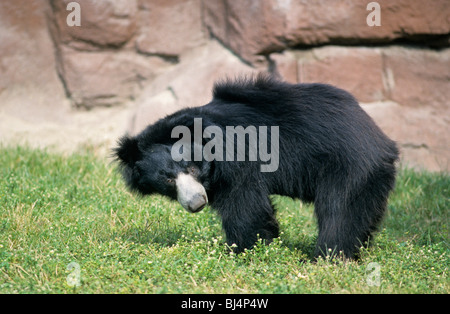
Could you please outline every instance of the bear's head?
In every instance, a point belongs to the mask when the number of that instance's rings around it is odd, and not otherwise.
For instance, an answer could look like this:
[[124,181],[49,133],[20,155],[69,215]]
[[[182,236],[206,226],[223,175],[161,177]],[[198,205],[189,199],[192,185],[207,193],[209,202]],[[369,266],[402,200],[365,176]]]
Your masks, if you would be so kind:
[[122,174],[127,185],[132,191],[136,191],[142,195],[148,195],[156,193],[167,196],[177,201],[187,210],[193,213],[201,211],[207,203],[208,199],[205,187],[208,188],[209,164],[204,162],[181,161],[175,162],[171,155],[171,145],[165,144],[156,144],[140,143],[139,139],[126,136],[119,140],[119,146],[115,149],[114,154],[119,163]]

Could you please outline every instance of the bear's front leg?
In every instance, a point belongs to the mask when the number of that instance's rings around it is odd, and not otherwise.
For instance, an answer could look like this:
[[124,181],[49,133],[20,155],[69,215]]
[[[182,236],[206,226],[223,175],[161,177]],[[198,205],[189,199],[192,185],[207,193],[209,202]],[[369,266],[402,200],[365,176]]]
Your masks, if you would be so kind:
[[246,249],[251,249],[258,239],[262,239],[266,244],[270,243],[273,239],[279,236],[279,226],[276,220],[274,209],[267,195],[248,190],[242,191],[236,191],[228,196],[226,200],[216,202],[213,205],[218,211],[222,219],[222,224],[227,240],[228,245],[233,246],[233,244],[238,246],[233,248],[236,253],[242,252]]
[[254,246],[258,239],[262,239],[264,244],[268,244],[272,242],[274,238],[278,237],[279,235],[277,222],[273,220],[269,223],[259,226],[256,224],[247,227],[243,226],[237,226],[239,222],[227,220],[223,220],[223,228],[225,232],[227,240],[227,244],[232,248],[235,253],[241,253],[246,249],[250,249]]

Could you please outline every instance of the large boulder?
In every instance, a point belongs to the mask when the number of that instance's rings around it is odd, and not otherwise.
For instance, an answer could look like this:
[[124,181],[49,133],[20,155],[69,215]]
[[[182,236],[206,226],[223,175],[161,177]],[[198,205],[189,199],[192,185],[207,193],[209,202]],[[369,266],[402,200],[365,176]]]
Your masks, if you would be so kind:
[[137,107],[130,121],[128,132],[135,135],[148,125],[169,114],[186,107],[200,106],[205,104],[212,99],[212,89],[215,81],[228,77],[232,77],[242,75],[248,75],[257,72],[254,68],[244,64],[233,54],[214,40],[205,45],[194,49],[181,56],[180,63],[170,69],[161,75],[150,84],[146,88],[136,101]]
[[134,35],[137,29],[138,4],[138,0],[107,0],[103,1],[89,0],[79,0],[75,2],[80,6],[81,16],[81,27],[68,25],[67,21],[68,15],[72,12],[66,9],[69,3],[74,2],[69,0],[49,0],[53,11],[51,17],[54,21],[56,27],[58,43],[68,45],[78,49],[87,50],[96,50],[104,48],[120,47],[128,42]]
[[138,2],[140,6],[139,15],[139,29],[136,41],[137,50],[141,53],[153,55],[157,55],[176,60],[178,56],[188,50],[201,45],[206,42],[205,30],[202,23],[201,8],[202,4],[200,0],[142,0]]
[[16,115],[27,121],[40,122],[50,119],[59,120],[61,113],[69,107],[63,87],[56,72],[56,61],[53,44],[47,28],[46,14],[50,11],[47,1],[43,0],[30,1],[26,0],[0,1],[0,111]]
[[59,72],[64,81],[67,92],[74,105],[78,107],[91,108],[99,106],[108,106],[124,104],[136,98],[146,84],[164,71],[170,64],[160,58],[156,57],[140,55],[128,50],[112,51],[107,50],[101,51],[80,51],[67,46],[60,46],[60,62],[58,65]]
[[432,39],[435,45],[449,45],[450,22],[448,24],[448,0],[430,0],[425,3],[419,0],[377,0],[381,8],[381,26],[368,26],[367,17],[372,11],[366,9],[369,2],[345,0],[340,1],[274,0],[259,1],[247,0],[218,0],[216,1],[204,1],[204,16],[205,24],[210,32],[236,53],[249,62],[258,60],[257,55],[265,55],[291,47],[333,44],[389,43],[397,39],[406,39],[416,41],[428,41]]
[[433,50],[421,48],[416,48],[394,47],[396,46],[385,49],[384,58],[384,72],[388,81],[386,92],[388,98],[401,104],[406,106],[417,107],[429,107],[433,109],[441,110],[450,108],[450,73],[449,69],[450,61],[450,49]]
[[357,47],[325,46],[304,51],[287,50],[282,53],[274,53],[270,55],[272,71],[282,78],[291,82],[322,82],[338,86],[351,92],[362,102],[370,102],[386,100],[391,100],[406,106],[412,107],[429,106],[436,108],[448,108],[450,73],[447,68],[450,61],[450,49],[433,50],[421,48],[395,46],[383,47]]
[[449,107],[438,110],[428,107],[417,108],[404,106],[394,102],[387,101],[385,102],[376,102],[368,104],[362,104],[362,106],[377,123],[387,135],[397,142],[401,153],[401,161],[404,166],[413,167],[417,169],[426,169],[432,171],[450,171],[450,156],[448,148],[450,147],[450,140],[448,134],[448,130],[450,111]]
[[92,108],[98,106],[110,106],[125,103],[138,97],[143,86],[148,84],[169,66],[178,62],[180,53],[205,43],[204,30],[201,19],[201,0],[176,0],[164,1],[134,0],[106,1],[84,0],[78,1],[81,9],[81,27],[68,25],[67,18],[70,13],[66,7],[71,1],[49,0],[54,14],[50,14],[50,23],[58,57],[58,71],[66,89],[66,93],[76,107]]

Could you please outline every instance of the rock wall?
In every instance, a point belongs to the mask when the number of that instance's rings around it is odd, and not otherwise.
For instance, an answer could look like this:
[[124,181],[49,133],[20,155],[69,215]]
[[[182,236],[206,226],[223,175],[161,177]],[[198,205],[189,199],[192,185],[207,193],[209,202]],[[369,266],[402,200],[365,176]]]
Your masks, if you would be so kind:
[[449,29],[449,6],[447,0],[433,0],[425,2],[417,0],[382,0],[376,1],[381,9],[381,27],[369,27],[366,22],[368,14],[367,5],[372,1],[341,0],[337,1],[323,0],[312,1],[308,0],[266,0],[262,1],[244,0],[218,0],[216,1],[204,1],[205,19],[205,25],[216,37],[246,60],[253,61],[257,55],[263,55],[293,47],[303,47],[334,44],[349,45],[388,44],[400,39],[405,39],[437,46],[447,46]]
[[[224,77],[266,71],[290,82],[323,82],[333,84],[352,92],[388,135],[398,141],[402,151],[402,160],[411,166],[437,170],[450,170],[450,118],[450,8],[447,0],[431,0],[426,2],[415,0],[379,0],[381,26],[367,26],[369,1],[291,0],[79,0],[0,1],[0,142],[28,142],[72,149],[87,142],[109,148],[122,132],[136,133],[148,124],[167,114],[184,107],[201,105],[208,101],[213,81]],[[79,3],[81,26],[68,26],[67,19],[75,11],[66,9],[70,2]]]

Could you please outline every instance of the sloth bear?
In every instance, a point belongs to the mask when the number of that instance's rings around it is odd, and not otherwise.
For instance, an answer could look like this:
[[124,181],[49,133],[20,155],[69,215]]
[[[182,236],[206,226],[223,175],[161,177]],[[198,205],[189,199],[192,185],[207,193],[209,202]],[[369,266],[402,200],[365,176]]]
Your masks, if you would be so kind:
[[127,187],[143,196],[158,193],[179,201],[182,206],[190,212],[199,212],[207,203],[220,214],[228,245],[237,244],[236,252],[251,248],[260,237],[267,243],[279,235],[279,228],[269,195],[276,194],[297,198],[305,202],[313,202],[319,230],[315,255],[320,256],[343,254],[347,258],[357,258],[359,249],[377,228],[386,209],[388,196],[395,183],[395,165],[398,155],[396,144],[385,135],[348,92],[329,85],[316,83],[306,84],[289,84],[267,76],[260,75],[223,81],[215,84],[212,101],[201,107],[183,109],[164,118],[149,126],[135,137],[123,136],[114,151]]

